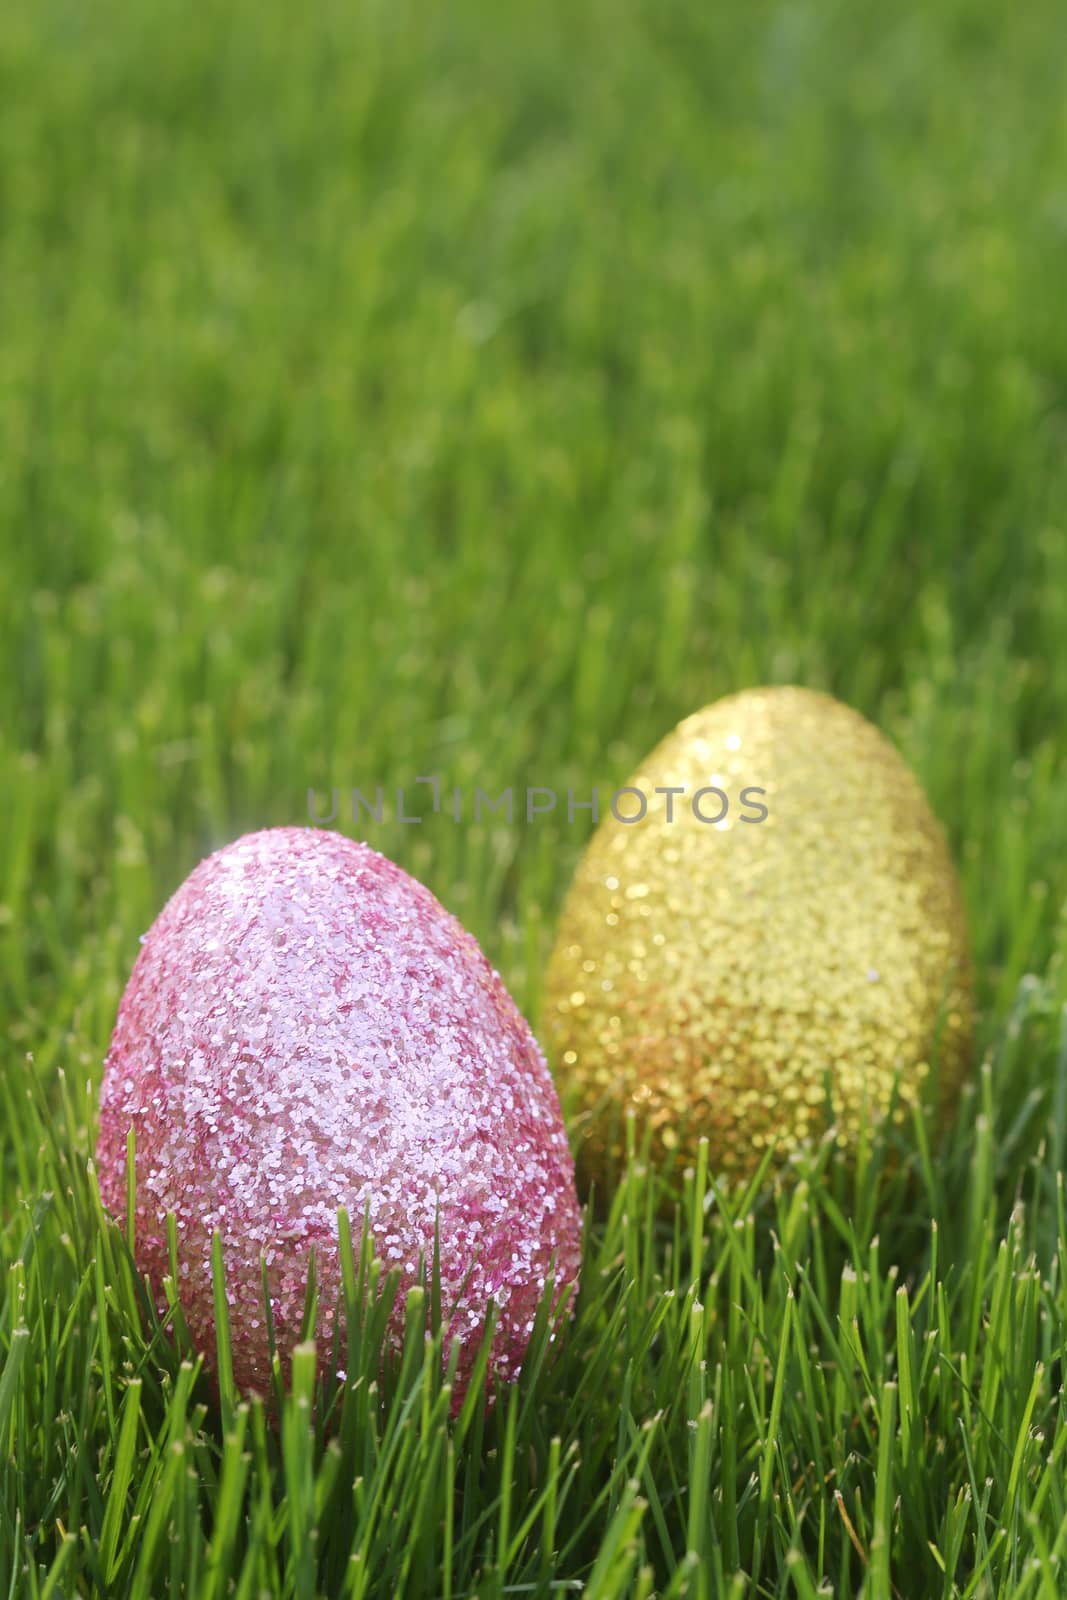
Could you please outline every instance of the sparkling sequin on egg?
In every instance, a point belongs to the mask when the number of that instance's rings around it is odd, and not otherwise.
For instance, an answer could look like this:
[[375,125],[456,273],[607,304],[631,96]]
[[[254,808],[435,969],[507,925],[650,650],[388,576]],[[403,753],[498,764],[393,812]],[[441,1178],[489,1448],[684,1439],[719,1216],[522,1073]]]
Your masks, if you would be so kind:
[[458,1394],[469,1376],[490,1297],[500,1309],[491,1368],[505,1382],[518,1372],[553,1260],[557,1295],[578,1276],[580,1229],[571,1157],[553,1083],[531,1031],[475,941],[425,888],[376,851],[329,831],[285,827],[247,835],[200,863],[169,902],[145,938],[121,1004],[103,1076],[97,1158],[103,1199],[117,1217],[125,1216],[126,1130],[136,1130],[136,1263],[158,1288],[168,1271],[166,1215],[177,1217],[182,1309],[209,1366],[215,1353],[210,1241],[216,1228],[223,1238],[236,1381],[266,1392],[270,1371],[259,1262],[266,1259],[277,1348],[285,1355],[298,1337],[312,1247],[319,1281],[319,1358],[325,1366],[340,1285],[336,1211],[345,1206],[357,1237],[368,1210],[377,1254],[402,1277],[389,1337],[400,1345],[405,1291],[433,1256],[435,1221],[439,1227],[443,1309],[461,1345]]
[[[886,1112],[899,1075],[898,1117],[922,1096],[935,1059],[942,1107],[950,1106],[970,1060],[971,1009],[967,932],[957,878],[942,832],[914,776],[882,734],[860,715],[827,695],[785,686],[737,693],[689,717],[651,753],[629,783],[647,801],[642,821],[605,817],[580,863],[565,903],[546,983],[545,1027],[561,1084],[572,1097],[584,1131],[579,1163],[587,1176],[610,1183],[622,1156],[625,1110],[634,1112],[638,1135],[651,1124],[652,1154],[692,1161],[700,1136],[707,1136],[712,1171],[734,1178],[750,1176],[772,1144],[781,1160],[825,1130],[829,1104],[840,1136],[847,1144]],[[625,817],[641,814],[637,795],[617,807]],[[765,790],[741,804],[746,788]]]

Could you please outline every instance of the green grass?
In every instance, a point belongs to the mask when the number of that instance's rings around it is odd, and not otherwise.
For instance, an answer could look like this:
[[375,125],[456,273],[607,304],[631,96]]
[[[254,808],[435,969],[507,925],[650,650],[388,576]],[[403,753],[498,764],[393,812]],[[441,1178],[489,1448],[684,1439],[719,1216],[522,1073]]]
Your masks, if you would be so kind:
[[[1067,770],[1067,113],[1063,8],[1038,0],[1018,14],[974,0],[872,9],[814,0],[713,8],[686,0],[319,4],[15,0],[0,23],[0,1128],[0,1596],[533,1596],[1056,1600],[1067,1588],[1067,1200]],[[431,772],[460,787],[617,785],[677,718],[725,692],[762,681],[797,681],[836,692],[881,723],[920,775],[959,857],[972,921],[980,1009],[977,1071],[943,1146],[922,1122],[875,1139],[851,1171],[829,1145],[786,1182],[725,1195],[701,1175],[630,1173],[589,1226],[578,1314],[550,1361],[539,1333],[527,1375],[489,1411],[481,1387],[452,1423],[432,1313],[416,1294],[403,1361],[379,1376],[380,1305],[357,1242],[347,1283],[350,1390],[315,1411],[311,1355],[298,1354],[280,1425],[196,1369],[177,1320],[158,1328],[89,1169],[100,1064],[139,934],[200,855],[249,827],[305,821],[308,787],[394,785]],[[381,824],[368,836],[422,879],[476,933],[533,1019],[559,904],[590,821]]]

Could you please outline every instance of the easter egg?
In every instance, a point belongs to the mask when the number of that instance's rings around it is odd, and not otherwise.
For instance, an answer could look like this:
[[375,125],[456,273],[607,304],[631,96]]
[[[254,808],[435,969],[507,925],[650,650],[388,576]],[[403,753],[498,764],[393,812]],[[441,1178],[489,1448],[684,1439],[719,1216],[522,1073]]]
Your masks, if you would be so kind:
[[299,1337],[312,1249],[318,1286],[320,1366],[330,1353],[341,1283],[337,1212],[345,1207],[357,1242],[368,1217],[377,1257],[401,1276],[388,1337],[400,1346],[406,1290],[432,1269],[437,1228],[446,1345],[459,1338],[458,1396],[483,1336],[487,1301],[499,1308],[489,1367],[504,1382],[516,1374],[550,1273],[556,1298],[578,1273],[580,1230],[572,1161],[553,1083],[531,1031],[475,941],[420,883],[373,849],[330,831],[283,827],[247,835],[199,863],[146,934],[121,1003],[103,1075],[97,1160],[102,1197],[117,1218],[125,1217],[127,1130],[135,1132],[135,1260],[157,1288],[168,1273],[167,1213],[176,1216],[179,1297],[192,1335],[210,1367],[215,1347],[211,1254],[214,1230],[222,1239],[235,1378],[239,1387],[267,1392],[271,1369],[260,1263],[265,1261],[274,1333],[283,1362]]
[[847,1148],[892,1107],[899,1118],[928,1093],[942,1108],[950,1105],[968,1065],[971,1021],[967,928],[957,878],[945,839],[918,783],[888,740],[866,719],[826,694],[780,686],[734,694],[687,718],[650,754],[604,816],[578,867],[564,905],[546,984],[545,1028],[564,1093],[581,1121],[579,1164],[585,1176],[604,1180],[619,1168],[628,1111],[655,1158],[689,1163],[706,1136],[710,1171],[731,1179],[749,1177],[770,1150],[779,1162],[833,1126]]

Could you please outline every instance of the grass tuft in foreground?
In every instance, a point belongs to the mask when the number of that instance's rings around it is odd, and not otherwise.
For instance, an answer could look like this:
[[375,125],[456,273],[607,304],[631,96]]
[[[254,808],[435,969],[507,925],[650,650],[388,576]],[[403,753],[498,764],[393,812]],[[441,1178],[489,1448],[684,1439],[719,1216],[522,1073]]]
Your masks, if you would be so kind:
[[[880,1131],[850,1167],[831,1140],[777,1183],[761,1172],[746,1189],[720,1193],[705,1167],[656,1177],[634,1153],[604,1215],[587,1215],[583,1280],[575,1318],[552,1343],[545,1301],[521,1380],[487,1404],[484,1361],[455,1415],[433,1279],[408,1294],[404,1350],[383,1363],[384,1322],[397,1287],[340,1216],[347,1312],[343,1388],[316,1386],[314,1345],[295,1349],[290,1382],[264,1403],[234,1393],[221,1317],[216,1386],[189,1347],[170,1280],[163,1324],[132,1266],[122,1226],[103,1217],[83,1139],[87,1086],[60,1076],[56,1108],[47,1106],[30,1064],[7,1100],[25,1149],[40,1152],[44,1192],[11,1208],[2,1237],[9,1264],[0,1321],[0,1585],[5,1593],[237,1596],[546,1594],[704,1596],[1055,1596],[1067,1537],[1062,1331],[1067,1317],[1067,1213],[1057,1149],[1062,1122],[1038,1139],[1049,1097],[1027,1078],[1022,1047],[1048,1019],[1058,997],[1029,981],[971,1090],[947,1148],[935,1156],[922,1118]],[[1067,1038],[1046,1073],[1062,1118]]]

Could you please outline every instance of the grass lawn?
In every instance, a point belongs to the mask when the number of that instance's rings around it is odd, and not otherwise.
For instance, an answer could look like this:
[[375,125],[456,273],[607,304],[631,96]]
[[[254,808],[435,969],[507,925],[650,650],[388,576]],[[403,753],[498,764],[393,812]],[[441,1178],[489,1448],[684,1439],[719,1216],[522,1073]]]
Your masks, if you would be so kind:
[[[860,9],[829,0],[426,3],[13,0],[0,21],[0,1448],[0,1596],[19,1597],[628,1596],[1057,1600],[1067,1591],[1067,1023],[1067,98],[1067,14],[1050,0],[1011,12],[976,0]],[[587,1225],[582,1295],[557,1361],[540,1361],[488,1411],[479,1388],[454,1423],[416,1303],[405,1360],[379,1383],[372,1308],[343,1408],[312,1410],[310,1353],[299,1354],[280,1426],[209,1379],[141,1310],[120,1227],[104,1221],[90,1164],[100,1066],[140,933],[200,856],[249,828],[307,821],[307,788],[391,786],[431,772],[458,786],[617,786],[678,718],[728,691],[769,680],[829,689],[878,721],[919,774],[960,861],[972,923],[979,1010],[976,1071],[945,1140],[923,1120],[872,1140],[851,1165],[829,1144],[787,1179],[723,1192],[711,1174],[630,1172]],[[465,921],[535,1023],[558,909],[591,820],[397,823],[393,808],[366,832]],[[835,807],[832,769],[811,805]]]

